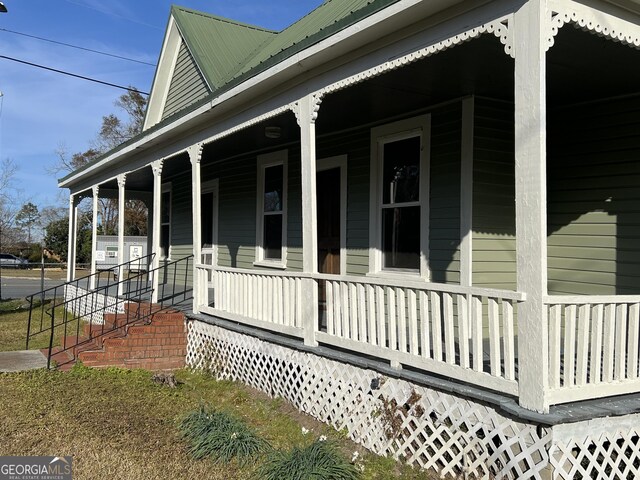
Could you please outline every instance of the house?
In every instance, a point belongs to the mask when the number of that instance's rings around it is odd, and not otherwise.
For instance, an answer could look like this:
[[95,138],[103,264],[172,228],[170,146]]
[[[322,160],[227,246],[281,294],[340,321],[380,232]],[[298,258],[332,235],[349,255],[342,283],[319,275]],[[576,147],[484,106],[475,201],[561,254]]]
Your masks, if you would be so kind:
[[111,269],[124,262],[129,264],[127,269],[133,271],[140,271],[144,270],[148,267],[142,264],[143,258],[147,256],[147,246],[148,240],[147,236],[131,236],[125,235],[123,239],[124,257],[122,262],[118,262],[119,243],[119,239],[117,235],[97,235],[96,252],[96,269],[101,270]]
[[89,194],[96,204],[101,192],[153,196],[153,262],[195,257],[192,273],[194,300],[188,323],[187,362],[286,398],[305,411],[342,429],[368,448],[441,473],[503,478],[634,478],[640,475],[640,51],[640,5],[630,0],[329,0],[280,33],[180,7],[172,8],[142,134],[59,181],[59,186],[70,190],[71,233],[78,197]]

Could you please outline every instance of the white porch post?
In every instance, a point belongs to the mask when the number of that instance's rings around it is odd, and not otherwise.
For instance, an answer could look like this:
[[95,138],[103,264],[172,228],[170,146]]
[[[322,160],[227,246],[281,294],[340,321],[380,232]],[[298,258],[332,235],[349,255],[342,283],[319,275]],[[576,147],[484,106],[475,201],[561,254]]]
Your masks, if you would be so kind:
[[514,23],[515,73],[515,161],[516,205],[517,271],[517,289],[526,294],[526,300],[518,306],[518,324],[519,400],[522,407],[541,412],[547,412],[549,407],[546,391],[548,383],[548,334],[547,313],[543,300],[547,292],[547,262],[546,133],[546,65],[545,50],[547,13],[546,0],[529,0],[515,14]]
[[79,200],[72,194],[69,195],[69,228],[68,243],[67,266],[67,281],[69,282],[75,279],[76,254],[77,236],[77,204]]
[[193,313],[199,313],[200,298],[199,291],[207,286],[199,285],[199,279],[196,264],[201,263],[201,171],[200,164],[202,155],[203,145],[201,144],[192,145],[188,150],[189,156],[192,166],[192,221],[193,243],[193,251],[194,259],[192,275],[193,295]]
[[118,276],[118,294],[120,297],[123,293],[124,282],[123,281],[124,269],[122,266],[125,260],[124,249],[124,235],[125,213],[125,190],[126,174],[122,174],[117,177],[118,191],[118,262],[119,266],[117,274]]
[[[309,94],[297,103],[296,117],[301,130],[301,180],[302,216],[303,268],[303,272],[313,274],[318,272],[317,251],[316,153],[315,123],[321,99]],[[306,345],[316,346],[315,333],[318,327],[318,283],[312,279],[303,279],[302,298],[304,326],[304,341]]]
[[153,175],[153,203],[152,246],[152,251],[154,255],[153,260],[152,267],[154,271],[152,283],[152,302],[156,303],[158,300],[159,274],[158,270],[160,263],[160,247],[161,225],[161,199],[162,193],[161,176],[163,165],[163,160],[157,160],[151,164]]
[[98,207],[99,193],[99,185],[92,186],[92,235],[91,258],[91,268],[90,289],[96,289],[96,276],[95,274],[97,270],[96,260],[97,240]]

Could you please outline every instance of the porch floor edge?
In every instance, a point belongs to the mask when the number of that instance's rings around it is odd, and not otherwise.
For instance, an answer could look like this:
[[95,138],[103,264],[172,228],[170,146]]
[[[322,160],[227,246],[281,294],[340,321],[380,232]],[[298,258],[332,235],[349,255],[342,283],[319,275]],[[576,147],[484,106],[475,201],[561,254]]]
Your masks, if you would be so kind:
[[543,414],[523,408],[517,403],[517,398],[480,387],[455,381],[424,372],[392,368],[388,363],[341,351],[324,346],[313,347],[305,345],[302,340],[286,337],[253,327],[205,314],[196,314],[191,311],[183,311],[188,320],[196,320],[235,332],[247,335],[282,346],[325,357],[335,361],[344,362],[358,367],[377,371],[389,377],[400,379],[488,404],[510,417],[545,427],[550,427],[562,424],[587,421],[596,418],[612,417],[640,413],[640,393],[594,399],[551,406],[549,414]]

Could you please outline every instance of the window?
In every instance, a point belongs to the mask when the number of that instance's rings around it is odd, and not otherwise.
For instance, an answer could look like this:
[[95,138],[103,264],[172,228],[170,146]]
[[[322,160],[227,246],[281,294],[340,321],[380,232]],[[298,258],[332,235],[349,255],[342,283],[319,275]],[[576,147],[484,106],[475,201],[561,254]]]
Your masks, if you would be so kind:
[[428,193],[429,180],[428,163],[429,115],[390,124],[372,129],[371,201],[372,209],[371,237],[374,247],[370,260],[370,272],[414,272],[428,278],[427,256],[428,244]]
[[162,185],[161,204],[161,224],[160,247],[160,258],[170,258],[171,221],[171,184],[170,183]]
[[257,188],[257,204],[256,263],[271,266],[285,267],[286,257],[286,213],[287,191],[287,150],[270,154],[258,156]]

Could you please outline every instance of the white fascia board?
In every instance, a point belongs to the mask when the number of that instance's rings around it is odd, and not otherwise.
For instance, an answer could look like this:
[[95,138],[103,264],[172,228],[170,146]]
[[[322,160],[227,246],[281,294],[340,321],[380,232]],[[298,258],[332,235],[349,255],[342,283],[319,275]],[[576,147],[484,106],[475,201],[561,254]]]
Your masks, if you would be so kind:
[[143,131],[160,121],[168,93],[182,39],[173,16],[171,16],[169,22],[156,72],[153,83],[149,100],[149,104],[145,118],[143,127]]
[[[332,58],[338,57],[356,47],[359,41],[380,38],[382,30],[378,28],[381,23],[399,15],[406,10],[418,5],[428,9],[434,14],[448,7],[461,3],[463,0],[439,0],[428,2],[421,0],[401,0],[315,44],[250,78],[196,109],[133,143],[84,170],[58,183],[59,188],[72,188],[75,182],[84,176],[101,170],[114,160],[153,146],[154,142],[172,130],[191,124],[189,128],[195,128],[198,117],[227,102],[245,103],[251,96],[264,93],[258,86],[277,76],[287,75],[291,78],[316,66],[314,57],[320,53],[330,49]],[[399,18],[398,23],[409,22],[416,19],[412,17],[408,18]],[[389,34],[393,27],[399,27],[399,25],[388,25],[390,31],[384,30],[384,34]],[[213,119],[209,116],[202,121],[210,124]],[[272,87],[265,85],[264,90],[267,91]],[[207,139],[203,137],[202,141],[206,143]],[[285,80],[280,78],[280,82]]]

